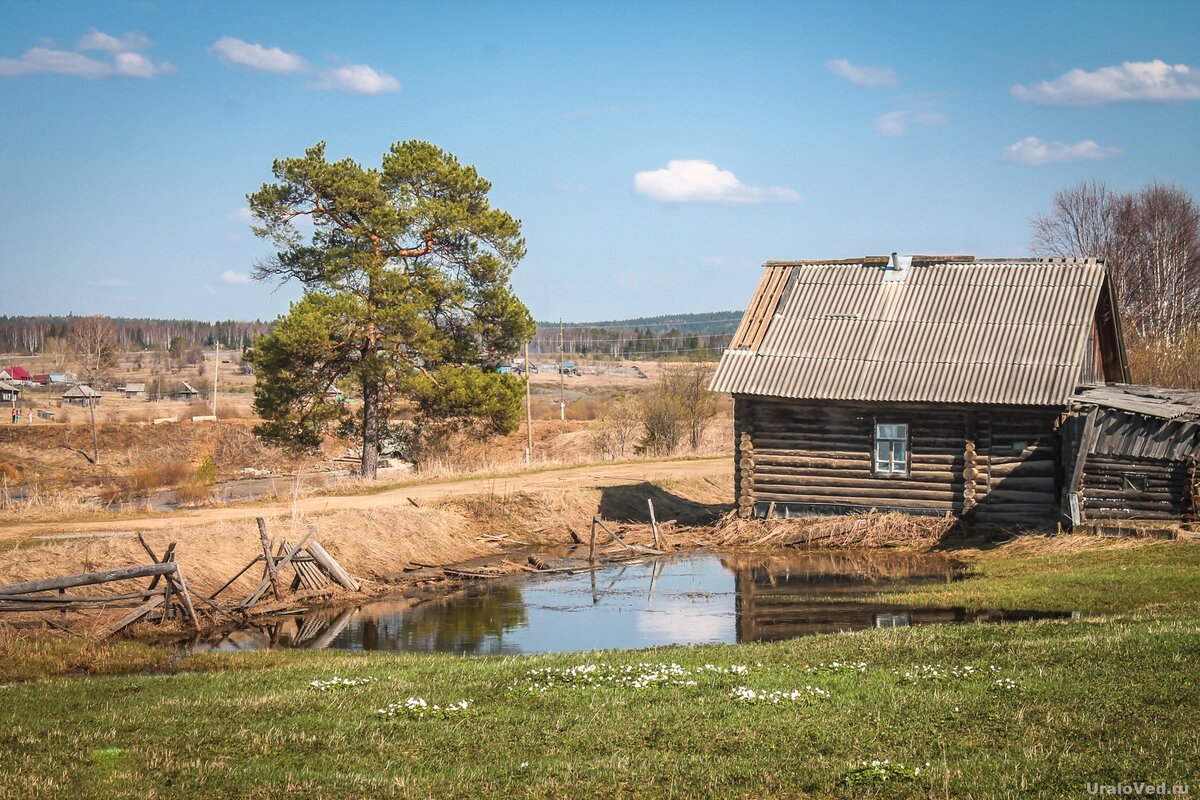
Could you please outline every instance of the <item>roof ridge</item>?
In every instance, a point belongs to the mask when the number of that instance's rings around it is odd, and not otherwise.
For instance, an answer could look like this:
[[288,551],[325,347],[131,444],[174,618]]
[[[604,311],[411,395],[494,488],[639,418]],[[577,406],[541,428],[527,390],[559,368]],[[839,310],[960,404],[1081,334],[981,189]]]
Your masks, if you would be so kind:
[[[995,263],[1014,264],[1076,264],[1091,265],[1104,263],[1104,259],[1095,257],[979,257],[971,255],[933,255],[917,254],[911,256],[912,264],[975,264],[979,265]],[[865,256],[860,258],[838,259],[771,260],[764,262],[764,267],[771,268],[794,266],[874,265],[888,263],[890,256]]]

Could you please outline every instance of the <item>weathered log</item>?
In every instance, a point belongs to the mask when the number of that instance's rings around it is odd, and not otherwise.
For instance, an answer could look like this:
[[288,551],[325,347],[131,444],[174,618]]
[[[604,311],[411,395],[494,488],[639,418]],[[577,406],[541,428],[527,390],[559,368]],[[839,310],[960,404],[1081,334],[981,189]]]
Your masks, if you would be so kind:
[[156,596],[139,606],[132,612],[124,617],[115,624],[102,631],[101,638],[107,638],[119,632],[130,625],[144,618],[157,608],[162,605],[164,601],[164,597],[160,596]]
[[325,550],[315,539],[309,544],[307,549],[316,561],[318,565],[328,573],[333,580],[343,587],[355,592],[360,591],[361,587],[358,581],[345,570],[336,559]]
[[271,544],[268,537],[265,518],[257,516],[256,521],[259,534],[260,544],[263,552],[266,575],[269,585],[276,600],[283,600],[283,591],[271,552]]
[[164,575],[176,571],[176,562],[170,562],[122,568],[98,572],[44,579],[0,586],[0,594],[10,595],[69,588],[113,581]]

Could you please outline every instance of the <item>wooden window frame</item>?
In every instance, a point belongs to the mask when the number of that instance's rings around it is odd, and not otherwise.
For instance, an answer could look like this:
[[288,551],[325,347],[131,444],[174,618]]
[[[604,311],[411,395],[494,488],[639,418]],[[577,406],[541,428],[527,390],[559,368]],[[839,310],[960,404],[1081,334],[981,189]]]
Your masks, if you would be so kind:
[[[912,428],[911,423],[908,419],[885,418],[875,418],[873,421],[871,451],[870,455],[873,475],[886,478],[902,478],[907,479],[911,477],[912,442]],[[878,467],[878,444],[880,440],[878,433],[879,425],[905,425],[905,460],[903,472],[891,470],[881,471]],[[890,442],[901,441],[898,439],[884,439]]]

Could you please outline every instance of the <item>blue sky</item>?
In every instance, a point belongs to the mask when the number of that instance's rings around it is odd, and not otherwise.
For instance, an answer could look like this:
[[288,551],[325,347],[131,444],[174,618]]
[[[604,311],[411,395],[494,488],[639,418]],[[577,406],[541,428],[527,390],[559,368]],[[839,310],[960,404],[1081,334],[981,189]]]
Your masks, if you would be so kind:
[[306,3],[293,3],[145,2],[7,3],[0,35],[0,268],[0,314],[62,313],[201,318],[273,318],[298,296],[297,289],[245,281],[244,276],[269,247],[251,235],[244,215],[245,195],[270,178],[270,163],[325,139],[329,154],[375,165],[392,141],[427,138],[475,166],[493,183],[492,201],[522,220],[529,252],[513,283],[538,319],[585,320],[741,308],[756,286],[759,265],[767,259],[849,257],[898,251],[1013,256],[1028,254],[1029,221],[1061,187],[1093,177],[1127,190],[1158,179],[1200,194],[1200,2],[701,3]]

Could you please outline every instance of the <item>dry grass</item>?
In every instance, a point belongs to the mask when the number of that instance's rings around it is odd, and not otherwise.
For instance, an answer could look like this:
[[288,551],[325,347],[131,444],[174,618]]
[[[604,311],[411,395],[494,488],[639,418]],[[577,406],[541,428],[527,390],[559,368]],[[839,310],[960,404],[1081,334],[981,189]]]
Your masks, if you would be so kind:
[[705,538],[710,545],[721,547],[765,547],[864,548],[899,547],[917,549],[928,549],[938,544],[949,531],[957,525],[957,520],[951,517],[925,517],[900,513],[872,511],[855,515],[802,517],[785,520],[741,519],[733,512],[727,513]]

